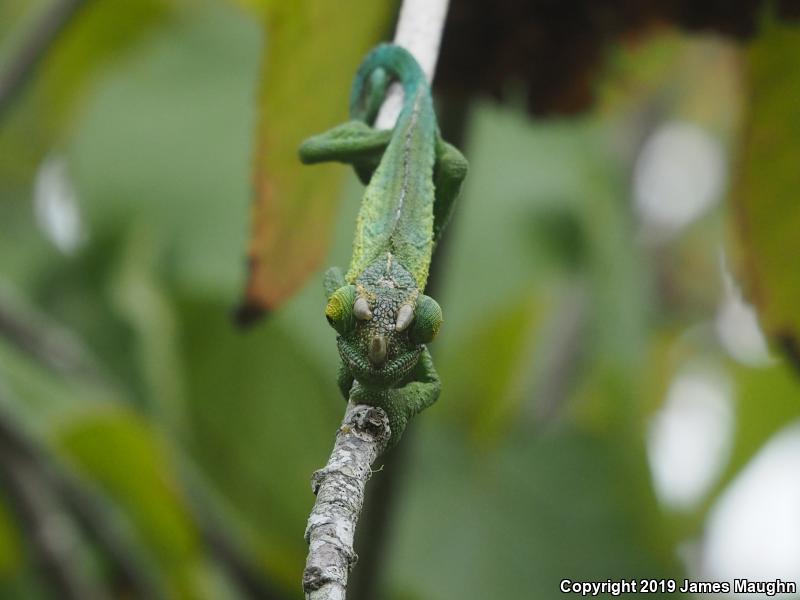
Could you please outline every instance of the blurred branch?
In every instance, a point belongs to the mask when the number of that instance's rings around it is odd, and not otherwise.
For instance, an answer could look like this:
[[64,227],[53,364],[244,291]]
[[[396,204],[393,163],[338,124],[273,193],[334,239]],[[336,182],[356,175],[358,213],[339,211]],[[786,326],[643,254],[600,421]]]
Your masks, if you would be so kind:
[[212,555],[222,567],[239,590],[255,600],[277,600],[285,597],[255,561],[252,553],[248,551],[235,520],[228,518],[229,512],[196,466],[184,456],[179,456],[181,480],[183,486],[187,491],[187,498],[192,516],[200,531],[202,539]]
[[556,315],[556,320],[548,338],[553,341],[536,372],[537,383],[532,394],[537,401],[532,410],[533,421],[544,424],[551,422],[561,414],[577,377],[575,373],[580,369],[584,358],[584,343],[587,334],[589,301],[584,286],[579,282],[574,282],[570,288],[566,290],[559,301],[559,309]]
[[96,366],[96,362],[72,332],[56,323],[45,315],[22,302],[17,295],[5,281],[0,281],[0,336],[9,340],[12,344],[55,372],[100,381],[105,379]]
[[77,521],[102,551],[113,567],[115,584],[128,592],[133,591],[137,597],[156,600],[167,598],[166,586],[159,576],[155,563],[146,557],[128,523],[115,507],[101,494],[93,490],[86,481],[79,480],[66,472],[58,473],[54,472],[52,482]]
[[257,600],[278,600],[284,597],[272,584],[263,571],[255,564],[250,555],[243,552],[241,547],[232,537],[216,516],[209,513],[195,513],[204,542],[208,545],[214,558],[224,569],[236,586],[250,598]]
[[[38,503],[48,496],[56,496],[58,503],[63,505],[103,552],[115,571],[115,582],[126,590],[134,591],[138,597],[158,600],[166,597],[165,586],[156,576],[157,570],[145,557],[125,520],[108,500],[76,475],[58,465],[10,413],[4,397],[0,410],[0,458],[5,478],[19,489],[15,496],[15,502],[20,505],[20,516],[33,527],[37,520],[36,512],[44,509],[37,504],[32,504],[26,493],[35,488]],[[59,558],[48,548],[40,548],[37,552],[46,558],[48,570],[60,568],[60,564],[50,564]],[[20,464],[24,464],[24,478],[18,473]],[[59,585],[80,585],[75,582],[63,582],[59,580]],[[76,598],[97,598],[97,595],[78,596]],[[61,521],[69,515],[60,511]]]
[[303,577],[303,587],[307,600],[341,600],[345,598],[349,571],[357,559],[353,549],[353,541],[356,525],[362,508],[366,483],[371,474],[371,465],[383,450],[390,436],[389,422],[386,413],[380,408],[349,403],[337,435],[333,450],[326,466],[312,475],[312,488],[317,498],[309,518],[305,536],[310,548]]
[[11,60],[8,70],[0,75],[0,119],[9,107],[15,96],[22,88],[37,66],[47,53],[53,43],[81,6],[85,5],[85,0],[55,0],[52,5],[32,31],[29,38],[23,42],[18,54]]
[[[123,587],[136,591],[138,597],[156,600],[166,597],[165,586],[156,575],[158,569],[138,547],[138,542],[125,519],[101,492],[93,490],[89,482],[58,466],[0,403],[0,441],[6,440],[16,452],[30,460],[58,494],[79,523],[105,552],[116,572],[116,578]],[[99,384],[110,385],[93,358],[78,338],[69,330],[22,302],[5,282],[0,282],[0,336],[47,368],[64,375],[91,379]],[[187,491],[192,517],[213,557],[220,563],[237,587],[253,599],[270,600],[282,596],[234,533],[235,527],[220,516],[224,512],[213,499],[207,483],[185,457],[178,453],[181,463],[182,482]]]
[[98,600],[110,598],[107,592],[86,573],[85,565],[80,565],[80,553],[75,551],[81,543],[71,521],[47,488],[46,483],[28,462],[2,448],[0,452],[0,477],[3,483],[2,487],[25,532],[25,539],[30,544],[44,580],[48,582],[54,598],[69,600]]

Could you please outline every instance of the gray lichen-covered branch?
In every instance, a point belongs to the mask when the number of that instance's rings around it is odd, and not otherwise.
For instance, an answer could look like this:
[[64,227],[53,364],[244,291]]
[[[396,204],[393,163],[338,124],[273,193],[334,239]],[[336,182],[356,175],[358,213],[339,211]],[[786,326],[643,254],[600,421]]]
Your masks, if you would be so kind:
[[317,498],[307,524],[305,536],[310,548],[303,577],[303,587],[307,600],[344,600],[349,572],[357,558],[353,549],[353,542],[356,525],[362,508],[366,483],[371,474],[371,465],[380,454],[390,437],[389,421],[385,412],[380,408],[348,403],[347,411],[337,434],[333,450],[326,466],[315,472],[312,478],[312,487]]

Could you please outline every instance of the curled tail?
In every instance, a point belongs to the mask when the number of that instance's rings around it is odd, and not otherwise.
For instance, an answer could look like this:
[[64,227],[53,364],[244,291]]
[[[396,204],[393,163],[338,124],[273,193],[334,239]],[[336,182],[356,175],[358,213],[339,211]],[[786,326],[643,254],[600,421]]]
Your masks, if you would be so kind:
[[402,85],[404,93],[404,113],[409,108],[420,86],[428,87],[423,71],[413,56],[402,47],[391,44],[381,44],[372,50],[360,65],[352,87],[350,101],[350,114],[352,118],[372,124],[385,97],[389,84],[396,80]]

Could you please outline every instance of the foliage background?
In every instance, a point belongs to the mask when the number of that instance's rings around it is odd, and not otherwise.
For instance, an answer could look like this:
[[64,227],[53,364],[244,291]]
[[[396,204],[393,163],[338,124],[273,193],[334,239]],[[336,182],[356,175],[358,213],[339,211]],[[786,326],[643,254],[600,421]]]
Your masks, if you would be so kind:
[[[758,483],[767,499],[744,508],[732,522],[747,523],[766,511],[783,520],[759,538],[714,522],[775,434],[786,436],[800,411],[798,379],[783,353],[762,351],[733,280],[760,270],[760,295],[780,300],[766,323],[791,339],[794,325],[778,315],[796,299],[796,243],[796,150],[782,129],[796,128],[796,76],[783,75],[800,48],[794,28],[769,24],[746,48],[717,36],[681,34],[667,27],[608,48],[593,108],[576,118],[532,119],[526,111],[525,88],[510,81],[504,100],[439,98],[442,111],[461,101],[465,116],[457,129],[472,167],[447,241],[437,258],[435,291],[447,321],[432,349],[446,389],[369,484],[376,497],[359,535],[360,566],[375,578],[358,582],[360,598],[422,599],[556,596],[560,579],[587,580],[740,576],[798,578],[800,573],[763,557],[770,548],[797,549],[798,509],[780,512],[799,492],[774,482],[794,477],[787,469]],[[347,265],[360,186],[341,166],[300,169],[292,160],[296,140],[344,117],[345,102],[326,102],[349,84],[337,77],[306,98],[295,78],[324,53],[350,73],[363,49],[391,31],[391,12],[369,16],[369,29],[315,37],[320,3],[281,4],[123,0],[86,2],[0,120],[0,415],[45,451],[41,462],[21,460],[7,438],[0,445],[3,496],[0,503],[0,598],[61,598],[14,490],[45,463],[72,475],[103,499],[148,580],[168,598],[297,598],[306,549],[302,534],[311,504],[309,475],[325,461],[344,406],[336,390],[334,337],[323,319],[319,269],[292,297],[247,333],[235,328],[230,317],[245,287],[251,194],[262,176],[287,189],[276,223],[288,236],[290,279],[302,282],[316,258],[296,240],[332,239],[324,264]],[[705,137],[722,166],[719,184],[696,202],[684,220],[659,221],[638,204],[643,169],[656,169],[656,198],[678,204],[707,180],[693,173],[645,164],[649,139],[676,122]],[[138,597],[104,544],[47,481],[38,491],[65,564],[112,597]],[[0,6],[0,73],[49,3],[12,0]],[[669,492],[692,474],[701,481],[687,497]],[[719,558],[720,530],[740,553]],[[707,393],[678,393],[685,382],[700,382]],[[762,209],[762,182],[769,182],[769,209]],[[746,124],[768,134],[746,138]],[[726,309],[740,316],[725,326]],[[695,462],[711,464],[698,476]],[[236,547],[234,560],[219,549]]]

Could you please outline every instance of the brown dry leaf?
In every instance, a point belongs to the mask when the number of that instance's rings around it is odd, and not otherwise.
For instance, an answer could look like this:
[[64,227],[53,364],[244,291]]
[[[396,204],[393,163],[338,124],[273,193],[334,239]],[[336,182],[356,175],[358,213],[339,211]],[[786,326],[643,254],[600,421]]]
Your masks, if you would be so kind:
[[302,166],[297,157],[297,150],[303,139],[338,124],[347,118],[349,87],[360,60],[385,29],[393,4],[368,0],[306,0],[301,2],[267,4],[264,9],[268,38],[259,94],[260,111],[255,158],[254,188],[255,196],[252,212],[252,231],[248,254],[249,276],[244,301],[238,315],[240,324],[246,324],[267,311],[274,310],[297,290],[320,264],[326,253],[345,169],[341,165]]

